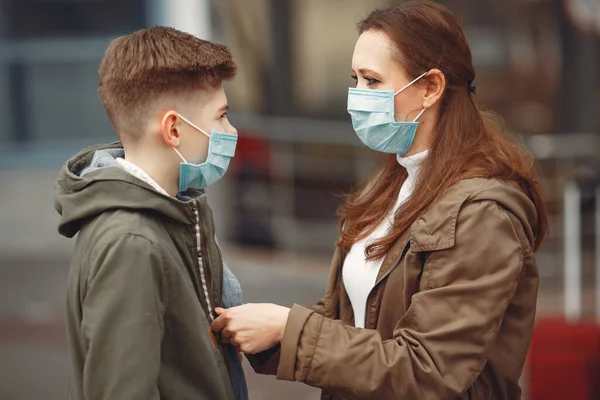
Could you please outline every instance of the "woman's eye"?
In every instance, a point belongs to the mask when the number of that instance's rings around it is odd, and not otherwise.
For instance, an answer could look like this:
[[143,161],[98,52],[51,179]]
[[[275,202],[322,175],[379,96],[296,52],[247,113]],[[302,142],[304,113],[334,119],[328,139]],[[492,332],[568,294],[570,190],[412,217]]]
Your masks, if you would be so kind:
[[[370,86],[375,85],[381,83],[380,81],[376,79],[369,76],[364,76],[364,75],[360,77],[367,82],[367,86]],[[354,80],[358,82],[359,79],[357,75],[355,74],[354,74],[350,76]]]
[[376,79],[369,77],[364,77],[364,78],[367,82],[368,86],[371,86],[380,83],[380,81]]

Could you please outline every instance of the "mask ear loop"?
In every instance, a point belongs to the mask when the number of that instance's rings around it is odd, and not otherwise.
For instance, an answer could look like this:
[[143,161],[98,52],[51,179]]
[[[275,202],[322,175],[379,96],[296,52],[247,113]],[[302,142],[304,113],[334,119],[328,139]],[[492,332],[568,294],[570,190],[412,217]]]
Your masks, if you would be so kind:
[[[428,74],[429,71],[427,71],[416,78],[412,81],[396,92],[394,93],[394,97],[395,96],[406,89],[419,80]],[[413,121],[414,122],[416,122],[421,115],[425,112],[426,108],[423,108],[423,109],[417,116]]]
[[[197,126],[189,120],[178,113],[175,114],[185,122],[203,134],[210,138],[212,136],[208,134],[202,129]],[[176,152],[183,162],[187,164],[186,160],[178,150],[174,147],[173,146],[173,150]]]
[[414,122],[416,122],[426,110],[426,108],[423,108],[423,109],[416,117],[413,121]]
[[427,71],[419,76],[402,88],[393,94],[395,96],[422,78],[426,75],[427,75],[429,71]]
[[186,160],[178,150],[174,147],[172,147],[175,152],[176,152],[183,162],[187,164],[187,161]]
[[210,138],[211,136],[211,135],[207,133],[202,129],[197,126],[189,120],[184,117],[178,113],[176,115],[188,124],[205,135]]

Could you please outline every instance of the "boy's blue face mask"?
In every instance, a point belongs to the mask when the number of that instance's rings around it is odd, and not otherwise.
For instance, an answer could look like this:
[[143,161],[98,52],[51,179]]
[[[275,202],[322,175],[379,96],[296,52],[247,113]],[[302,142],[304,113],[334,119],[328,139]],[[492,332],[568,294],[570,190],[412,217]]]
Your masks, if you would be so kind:
[[179,187],[179,191],[185,191],[190,188],[201,190],[205,188],[223,177],[227,170],[231,159],[235,154],[237,142],[237,135],[212,130],[210,135],[187,119],[179,114],[177,114],[181,119],[200,132],[210,138],[209,143],[207,159],[203,164],[189,164],[177,149],[173,148],[182,160],[180,164]]
[[426,109],[422,110],[412,122],[408,121],[395,122],[394,113],[394,97],[416,82],[428,73],[424,73],[395,93],[391,90],[380,90],[349,88],[348,99],[348,111],[351,116],[354,129],[361,141],[371,149],[382,152],[404,155],[409,150],[413,143],[419,123],[416,122]]

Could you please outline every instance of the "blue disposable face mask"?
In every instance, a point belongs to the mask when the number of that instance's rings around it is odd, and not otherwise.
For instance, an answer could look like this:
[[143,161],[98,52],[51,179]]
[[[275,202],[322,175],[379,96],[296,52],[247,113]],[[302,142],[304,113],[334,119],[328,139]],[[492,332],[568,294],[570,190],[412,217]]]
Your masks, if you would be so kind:
[[173,148],[182,160],[180,164],[179,187],[179,191],[185,191],[190,188],[201,190],[205,188],[223,177],[227,170],[231,159],[235,154],[237,142],[237,135],[220,132],[212,130],[210,135],[187,119],[181,115],[177,114],[181,119],[200,132],[210,138],[207,158],[205,162],[201,164],[189,164],[177,149]]
[[403,155],[409,150],[413,143],[419,123],[416,122],[426,109],[422,110],[413,121],[396,122],[394,116],[394,97],[416,82],[428,73],[424,73],[395,93],[391,90],[379,90],[350,88],[348,95],[348,111],[351,116],[354,129],[361,141],[371,149],[382,152]]

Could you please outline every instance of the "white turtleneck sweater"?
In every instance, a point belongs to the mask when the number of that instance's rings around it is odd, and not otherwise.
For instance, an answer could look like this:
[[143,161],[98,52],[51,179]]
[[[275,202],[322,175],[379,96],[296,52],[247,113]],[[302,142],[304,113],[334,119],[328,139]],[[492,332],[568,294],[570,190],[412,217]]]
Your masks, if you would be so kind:
[[409,197],[412,194],[417,175],[424,159],[427,157],[428,150],[409,157],[403,157],[397,156],[398,162],[407,169],[408,175],[400,190],[395,206],[388,214],[387,218],[366,238],[354,244],[345,259],[342,272],[344,285],[352,304],[355,318],[355,327],[364,328],[367,297],[375,284],[378,273],[384,259],[372,260],[366,261],[365,252],[367,245],[385,236],[393,223],[395,212]]

